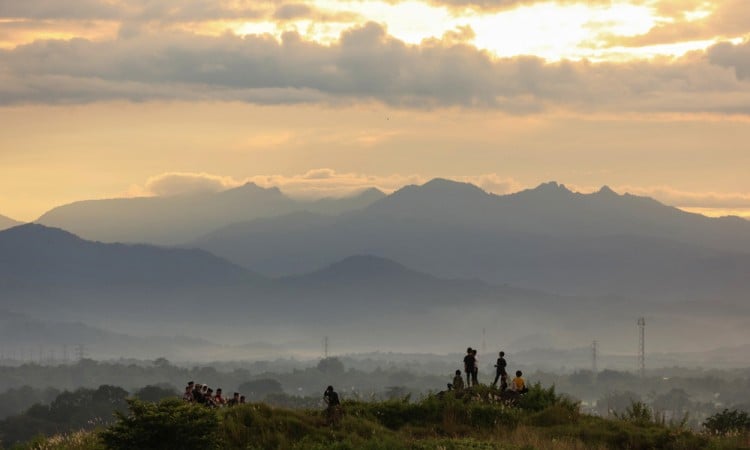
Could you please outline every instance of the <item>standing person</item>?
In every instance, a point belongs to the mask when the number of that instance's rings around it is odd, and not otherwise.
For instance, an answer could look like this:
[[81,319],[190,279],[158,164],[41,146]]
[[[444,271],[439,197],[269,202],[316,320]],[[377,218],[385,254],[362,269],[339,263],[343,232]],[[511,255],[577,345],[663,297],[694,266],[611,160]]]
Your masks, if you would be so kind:
[[498,379],[502,380],[501,381],[500,390],[503,391],[507,388],[507,374],[506,369],[507,363],[504,357],[505,355],[504,351],[499,351],[499,357],[497,360],[495,365],[496,369],[496,376],[492,384],[496,387]]
[[473,354],[473,349],[470,347],[467,348],[467,353],[465,356],[463,361],[467,380],[466,384],[467,388],[472,386],[471,382],[475,364],[475,358]]
[[477,356],[477,350],[473,348],[472,352],[474,360],[474,366],[472,374],[472,383],[475,387],[478,383],[478,372],[479,362]]
[[327,405],[326,413],[329,424],[337,424],[340,418],[340,402],[338,394],[334,390],[332,386],[328,386],[323,396],[324,400]]

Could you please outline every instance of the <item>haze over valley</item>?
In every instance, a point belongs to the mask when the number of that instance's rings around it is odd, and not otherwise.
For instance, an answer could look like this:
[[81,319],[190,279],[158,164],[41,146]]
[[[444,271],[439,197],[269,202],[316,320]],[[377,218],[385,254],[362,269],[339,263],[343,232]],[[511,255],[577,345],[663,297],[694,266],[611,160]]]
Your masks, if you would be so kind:
[[[436,178],[424,184],[406,186],[388,195],[372,189],[347,198],[306,201],[292,200],[277,189],[266,189],[250,184],[220,192],[164,197],[76,202],[45,213],[37,222],[0,231],[0,286],[5,310],[64,331],[34,340],[36,345],[56,347],[62,342],[72,346],[85,341],[97,355],[153,358],[165,355],[179,360],[317,356],[323,335],[331,338],[340,354],[379,351],[440,354],[458,351],[457,342],[476,342],[481,338],[521,352],[540,349],[573,350],[597,339],[604,355],[633,355],[636,317],[649,317],[649,350],[666,355],[661,363],[697,363],[692,354],[736,347],[726,364],[740,366],[747,363],[742,345],[748,338],[750,275],[750,222],[735,217],[710,218],[676,209],[649,198],[617,193],[606,187],[585,195],[553,182],[513,194],[495,195],[467,183]],[[28,338],[6,330],[8,346],[22,346]],[[83,236],[128,244],[88,240],[53,225],[63,221]],[[93,338],[93,329],[119,333],[122,337]],[[612,365],[628,368],[628,360],[614,358]]]

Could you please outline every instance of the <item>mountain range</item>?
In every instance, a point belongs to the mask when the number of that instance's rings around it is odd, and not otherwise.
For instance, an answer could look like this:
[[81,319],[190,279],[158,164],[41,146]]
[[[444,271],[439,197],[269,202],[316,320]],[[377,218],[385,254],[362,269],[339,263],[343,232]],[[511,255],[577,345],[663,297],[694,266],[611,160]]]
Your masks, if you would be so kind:
[[[446,351],[461,342],[475,342],[481,329],[488,329],[488,338],[500,342],[535,342],[534,336],[549,334],[558,346],[579,345],[595,336],[618,350],[633,335],[636,315],[648,314],[652,337],[666,343],[700,349],[748,338],[748,305],[734,305],[713,301],[659,304],[622,296],[567,296],[507,285],[494,285],[478,279],[449,279],[427,274],[381,257],[365,254],[350,256],[305,274],[273,278],[264,277],[201,250],[165,248],[143,245],[108,244],[83,240],[65,231],[31,224],[0,232],[0,308],[49,321],[81,322],[127,335],[183,335],[215,342],[308,342],[311,336],[347,336],[341,351],[391,350],[396,351]],[[697,319],[703,324],[697,330],[694,325]]]
[[6,216],[0,215],[0,231],[17,226],[22,224],[22,223],[10,218]]
[[144,243],[163,245],[181,244],[213,230],[237,222],[280,215],[297,211],[309,211],[321,214],[334,214],[366,206],[386,195],[376,189],[368,189],[354,196],[342,198],[326,198],[313,201],[302,201],[293,199],[285,195],[277,188],[262,188],[250,182],[239,187],[215,193],[208,192],[169,196],[126,198],[81,201],[57,207],[43,214],[36,222],[47,226],[61,228],[87,239],[109,242]]
[[420,186],[408,186],[361,209],[333,216],[302,212],[229,225],[190,242],[187,246],[202,248],[256,272],[278,277],[307,272],[354,254],[371,254],[394,260],[421,271],[443,277],[476,278],[495,284],[508,284],[571,295],[601,295],[616,294],[655,300],[675,300],[721,298],[743,299],[750,288],[750,222],[737,218],[710,218],[669,207],[649,198],[617,194],[605,187],[592,194],[575,193],[556,183],[546,183],[536,188],[508,195],[492,195],[470,184],[437,179]]

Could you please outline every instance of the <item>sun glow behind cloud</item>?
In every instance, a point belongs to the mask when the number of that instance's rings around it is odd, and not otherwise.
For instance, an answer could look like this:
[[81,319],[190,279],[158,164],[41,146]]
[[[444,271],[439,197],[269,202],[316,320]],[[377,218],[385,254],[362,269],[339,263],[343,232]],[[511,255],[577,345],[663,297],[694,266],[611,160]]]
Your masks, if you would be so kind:
[[[370,21],[384,25],[390,35],[408,44],[418,45],[425,40],[439,38],[458,29],[471,30],[471,35],[464,35],[465,42],[500,57],[532,55],[551,61],[567,60],[618,61],[666,56],[681,56],[690,51],[705,49],[716,42],[717,37],[703,37],[686,40],[639,45],[621,45],[617,40],[643,35],[661,25],[684,21],[695,24],[710,20],[717,7],[713,4],[682,4],[669,13],[660,10],[658,0],[633,1],[617,0],[610,3],[565,1],[560,3],[552,1],[529,2],[513,8],[498,10],[484,10],[468,8],[451,8],[423,1],[362,0],[358,1],[336,0],[302,1],[297,3],[281,5],[273,2],[258,2],[256,13],[251,17],[243,17],[240,10],[231,12],[238,17],[173,20],[160,21],[152,18],[136,25],[142,30],[178,30],[182,32],[215,36],[227,33],[242,35],[268,35],[280,40],[285,32],[295,31],[304,39],[328,45],[338,41],[342,32]],[[107,40],[117,38],[119,32],[132,26],[132,19],[123,17],[121,25],[115,20],[45,20],[29,21],[22,18],[0,18],[0,48],[8,49],[40,39],[73,39]],[[300,11],[287,17],[278,12],[285,6],[294,6]],[[739,38],[731,35],[722,38]]]
[[[541,3],[493,12],[467,10],[453,11],[447,8],[414,1],[393,3],[377,1],[369,1],[358,3],[334,1],[314,2],[332,13],[355,13],[359,20],[355,22],[321,22],[309,19],[291,20],[283,23],[265,22],[248,22],[231,26],[231,31],[241,35],[256,34],[270,34],[279,39],[285,31],[295,30],[305,39],[326,44],[336,42],[343,30],[372,21],[385,25],[390,35],[404,42],[417,45],[428,39],[439,38],[457,29],[469,27],[474,35],[466,42],[500,57],[511,57],[521,55],[533,55],[551,61],[588,59],[594,61],[621,61],[667,56],[677,57],[695,50],[702,50],[715,43],[715,38],[653,45],[635,46],[612,45],[606,38],[614,36],[627,37],[645,34],[658,24],[674,20],[659,16],[654,7],[618,2],[609,5]],[[705,9],[686,13],[693,22],[704,19],[711,13]]]

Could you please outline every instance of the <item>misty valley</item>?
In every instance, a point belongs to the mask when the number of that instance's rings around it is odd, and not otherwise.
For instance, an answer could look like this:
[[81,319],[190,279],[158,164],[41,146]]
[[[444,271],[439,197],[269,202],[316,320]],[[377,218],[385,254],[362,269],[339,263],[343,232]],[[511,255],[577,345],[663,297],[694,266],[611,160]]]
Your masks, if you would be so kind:
[[[465,440],[503,436],[511,445],[540,446],[558,432],[574,448],[648,448],[664,437],[672,448],[730,448],[724,432],[715,431],[716,442],[706,433],[724,423],[746,423],[750,400],[750,222],[736,217],[711,218],[683,211],[649,198],[617,193],[606,187],[584,195],[553,182],[512,194],[494,195],[468,183],[437,178],[424,184],[407,186],[388,194],[372,188],[350,197],[301,200],[252,184],[213,193],[81,201],[54,208],[32,223],[0,222],[0,443],[33,447],[40,435],[82,440],[79,448],[99,448],[99,432],[109,448],[128,448],[130,427],[144,414],[184,414],[187,422],[205,424],[209,436],[227,448],[330,448],[332,438],[319,436],[324,387],[335,386],[345,411],[342,427],[332,431],[341,448],[381,448],[353,429],[364,426],[372,436],[382,433],[386,448],[461,448]],[[179,401],[189,380],[244,395],[253,408],[224,409],[216,416]],[[520,370],[530,391],[509,404],[493,382],[499,350],[505,352],[510,374]],[[257,425],[264,420],[299,423],[301,434],[245,438],[231,433],[240,417]],[[478,385],[448,392],[456,370],[465,371],[465,347],[477,349]],[[422,441],[408,433],[409,427],[445,430]],[[588,430],[626,427],[582,442]],[[178,448],[200,448],[199,440]]]

